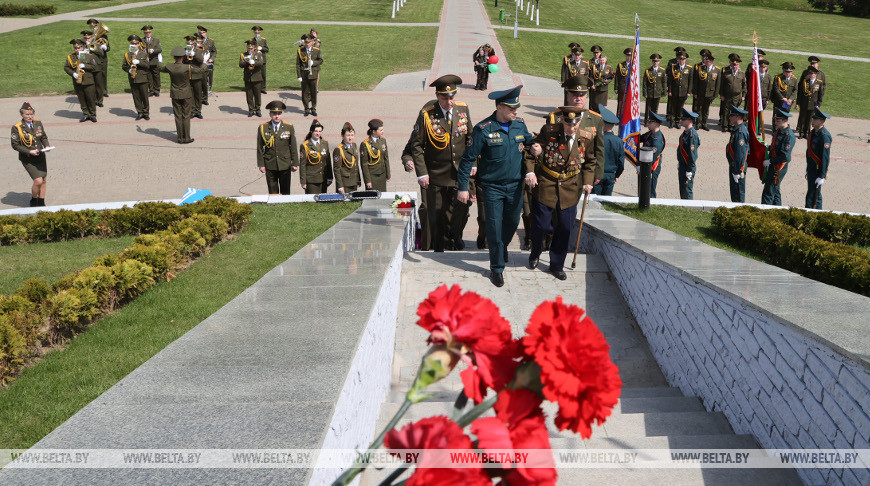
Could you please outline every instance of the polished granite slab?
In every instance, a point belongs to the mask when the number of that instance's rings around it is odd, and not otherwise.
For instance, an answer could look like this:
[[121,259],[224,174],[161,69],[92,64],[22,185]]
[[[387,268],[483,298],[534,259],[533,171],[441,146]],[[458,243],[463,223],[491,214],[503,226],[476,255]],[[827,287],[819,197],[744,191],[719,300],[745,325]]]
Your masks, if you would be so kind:
[[870,334],[867,329],[870,322],[870,298],[815,281],[777,267],[719,249],[650,224],[626,216],[590,206],[586,211],[585,224],[646,254],[651,264],[663,263],[675,267],[685,276],[718,291],[743,300],[749,306],[782,322],[799,333],[809,336],[854,359],[866,367],[870,367]]

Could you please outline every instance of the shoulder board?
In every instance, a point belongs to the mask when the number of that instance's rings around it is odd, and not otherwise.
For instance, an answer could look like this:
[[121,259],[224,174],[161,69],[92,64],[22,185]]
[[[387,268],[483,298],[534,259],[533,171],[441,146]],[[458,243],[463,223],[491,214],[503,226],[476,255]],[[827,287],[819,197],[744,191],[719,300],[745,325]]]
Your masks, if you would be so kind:
[[313,46],[312,45],[312,49],[320,50],[319,47]]
[[420,111],[426,112],[431,111],[436,106],[433,104],[425,106],[424,106],[422,110]]
[[264,122],[266,123],[262,123],[261,126],[264,126],[269,125],[272,123],[270,122]]
[[596,116],[600,118],[603,117],[597,112],[592,110],[588,110],[588,113],[592,115]]
[[455,104],[455,106],[467,107],[468,106],[467,103],[460,101],[456,101]]
[[482,121],[477,124],[477,127],[482,128],[484,128],[490,125],[491,123],[491,121]]
[[524,123],[524,119],[522,117],[518,117],[514,120],[518,122]]
[[19,127],[23,126],[23,121],[21,121],[17,122],[14,126],[15,127]]

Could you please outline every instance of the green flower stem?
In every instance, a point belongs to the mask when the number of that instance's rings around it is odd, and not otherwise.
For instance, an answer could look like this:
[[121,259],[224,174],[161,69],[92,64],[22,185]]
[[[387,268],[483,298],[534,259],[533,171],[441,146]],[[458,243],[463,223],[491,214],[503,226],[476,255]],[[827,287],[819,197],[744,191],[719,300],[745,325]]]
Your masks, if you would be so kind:
[[494,394],[494,395],[480,403],[462,416],[456,421],[460,427],[464,429],[466,427],[488,410],[493,407],[497,400],[499,394]]
[[[367,455],[380,448],[385,436],[388,431],[392,430],[413,403],[411,400],[406,398],[399,409],[387,425],[375,439],[371,444],[365,454]],[[367,467],[368,464],[360,464],[356,463],[341,474],[332,484],[332,486],[345,486]]]
[[[381,482],[379,486],[392,486],[394,481],[406,470],[411,467],[411,463],[405,463],[397,468],[386,478]],[[405,479],[398,484],[405,484]]]

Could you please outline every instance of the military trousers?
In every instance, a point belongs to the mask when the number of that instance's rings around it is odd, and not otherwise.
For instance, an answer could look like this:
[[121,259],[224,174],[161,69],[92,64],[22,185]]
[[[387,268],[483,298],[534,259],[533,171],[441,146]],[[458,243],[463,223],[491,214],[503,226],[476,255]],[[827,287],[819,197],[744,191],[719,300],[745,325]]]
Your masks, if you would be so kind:
[[549,249],[550,265],[550,271],[564,270],[564,264],[569,246],[570,237],[576,217],[577,207],[562,208],[557,200],[556,208],[550,208],[532,197],[532,212],[533,226],[531,244],[530,260],[539,257],[543,251],[544,239],[545,235],[552,231],[553,234]]
[[377,190],[383,192],[387,192],[387,187],[386,173],[379,175],[372,175],[369,181],[371,185],[371,190]]
[[160,66],[155,61],[149,69],[149,92],[159,94],[161,89],[161,74],[159,70]]
[[205,80],[201,78],[199,79],[191,79],[190,81],[193,93],[192,102],[192,115],[201,115],[204,96],[203,91],[203,87],[205,84]]
[[95,103],[103,104],[103,99],[107,94],[107,65],[104,70],[103,66],[99,66],[93,73],[95,92]]
[[671,96],[668,98],[670,122],[672,127],[675,127],[679,125],[679,122],[682,115],[682,110],[686,102],[687,96]]
[[267,69],[265,57],[265,54],[263,54],[264,59],[263,64],[261,68],[261,72],[263,80],[262,83],[261,91],[265,91],[266,89],[266,77]]
[[800,111],[799,113],[796,131],[798,136],[806,138],[810,132],[810,123],[815,107],[815,103],[810,100],[802,100],[799,104]]
[[430,184],[425,192],[426,198],[427,220],[429,224],[430,248],[437,252],[444,252],[445,242],[461,238],[464,227],[467,220],[469,206],[458,201],[456,187],[434,186]]
[[589,91],[589,100],[590,102],[589,109],[597,112],[599,110],[598,106],[601,105],[607,106],[608,98],[608,85],[604,85],[599,89]]
[[703,96],[699,97],[696,96],[695,98],[697,102],[698,108],[697,110],[693,108],[694,112],[698,113],[698,128],[704,129],[708,127],[708,123],[709,111],[710,107],[715,99],[715,97],[708,98]]
[[660,102],[660,98],[646,98],[645,106],[644,119],[644,126],[646,125],[649,119],[649,114],[652,112],[657,113],[659,108]]
[[191,140],[190,133],[190,117],[192,106],[192,98],[173,98],[172,101],[173,112],[175,121],[178,140],[179,143],[187,142]]
[[207,74],[204,74],[201,85],[201,99],[203,100],[203,104],[208,104],[208,96],[211,86],[211,82],[208,75],[214,72],[210,69]]
[[135,83],[131,80],[130,85],[133,100],[135,109],[138,115],[143,116],[149,116],[150,112],[150,105],[148,95],[149,84],[147,81],[143,82]]
[[308,110],[316,110],[317,100],[317,88],[318,78],[308,79],[307,75],[303,75],[302,84],[301,82],[303,109]]
[[79,101],[82,113],[86,117],[96,117],[96,90],[94,84],[84,86],[76,83],[74,83],[74,90]]
[[682,164],[678,164],[678,177],[680,198],[686,200],[693,200],[693,186],[695,173],[694,171],[692,180],[689,180],[686,175],[688,168]]
[[729,168],[728,173],[728,177],[731,202],[744,203],[745,201],[745,171],[742,172],[738,182],[734,182],[733,176]]
[[206,87],[207,91],[206,90],[206,95],[213,90],[214,67],[214,63],[207,63],[208,72],[207,73],[207,77],[208,83]]
[[260,111],[261,107],[261,91],[263,87],[262,81],[245,81],[245,85],[246,99],[249,113],[250,112]]
[[291,194],[291,175],[292,171],[291,169],[283,170],[274,170],[266,169],[266,177],[267,187],[269,194],[276,194],[287,195]]
[[742,102],[740,94],[731,97],[725,96],[720,102],[720,111],[719,115],[720,128],[724,131],[730,131],[734,127],[729,121],[730,106],[734,106],[739,108]]
[[[805,199],[805,208],[818,209],[822,209],[822,201],[821,186],[817,186],[815,182],[817,176],[811,173],[807,173],[807,187],[808,187]],[[813,201],[815,198],[815,207],[813,207]]]
[[[660,164],[657,170],[651,172],[651,179],[650,198],[656,198],[657,196],[656,190],[658,177],[661,171],[661,166]],[[638,179],[640,182],[640,176],[638,173]]]
[[330,184],[329,180],[317,183],[307,182],[306,181],[305,194],[324,194],[328,192],[328,188]]
[[611,196],[612,194],[615,183],[615,173],[605,173],[599,183],[593,186],[593,193],[597,195]]
[[782,181],[788,170],[788,164],[785,164],[779,173],[778,184],[773,183],[774,176],[773,163],[768,168],[764,181],[764,186],[761,200],[761,204],[781,206],[782,204],[780,188]]
[[503,273],[505,266],[505,253],[519,225],[523,205],[522,200],[523,180],[496,183],[483,183],[484,203],[486,215],[486,236],[490,260],[490,268],[493,273]]

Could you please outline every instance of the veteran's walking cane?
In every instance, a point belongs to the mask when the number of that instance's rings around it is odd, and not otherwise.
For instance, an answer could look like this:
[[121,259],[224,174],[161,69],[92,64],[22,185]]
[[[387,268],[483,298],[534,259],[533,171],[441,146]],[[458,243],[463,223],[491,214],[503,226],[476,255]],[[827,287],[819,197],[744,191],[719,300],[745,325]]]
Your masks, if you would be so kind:
[[579,250],[580,238],[582,233],[583,223],[588,195],[588,193],[584,193],[583,204],[581,212],[580,225],[578,231],[577,239],[576,243],[572,262],[571,267],[572,269],[576,268],[576,263],[577,255]]

